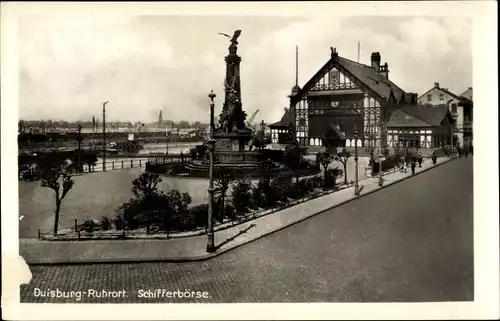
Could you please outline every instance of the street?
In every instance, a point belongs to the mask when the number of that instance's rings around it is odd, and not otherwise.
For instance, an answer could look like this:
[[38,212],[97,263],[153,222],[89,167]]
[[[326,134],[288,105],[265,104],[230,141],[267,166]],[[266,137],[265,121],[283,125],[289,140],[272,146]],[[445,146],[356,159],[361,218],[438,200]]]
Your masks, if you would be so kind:
[[[33,279],[29,285],[21,286],[21,302],[85,303],[226,302],[401,302],[474,301],[473,230],[473,158],[469,157],[455,160],[411,178],[333,209],[207,261],[183,263],[102,264],[57,266],[32,266]],[[157,289],[169,291],[207,291],[208,298],[146,298],[143,293]],[[85,291],[80,300],[73,298],[48,298],[34,295],[51,290],[63,292]],[[89,297],[88,292],[123,291],[116,298]]]

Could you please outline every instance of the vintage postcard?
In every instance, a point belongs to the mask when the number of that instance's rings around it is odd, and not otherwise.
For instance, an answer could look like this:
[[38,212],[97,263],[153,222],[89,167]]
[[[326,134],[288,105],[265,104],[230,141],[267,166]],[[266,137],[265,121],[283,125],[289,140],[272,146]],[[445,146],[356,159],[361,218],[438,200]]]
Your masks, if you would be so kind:
[[497,66],[496,3],[487,1],[430,2],[80,3],[2,3],[2,307],[6,320],[76,319],[450,319],[499,317],[498,222]]

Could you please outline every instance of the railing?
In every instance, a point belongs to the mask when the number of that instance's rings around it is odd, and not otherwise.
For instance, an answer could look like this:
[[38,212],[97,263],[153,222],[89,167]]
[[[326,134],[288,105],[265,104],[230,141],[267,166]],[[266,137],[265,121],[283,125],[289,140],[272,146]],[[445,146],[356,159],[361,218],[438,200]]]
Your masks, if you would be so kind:
[[[149,162],[150,165],[173,164],[180,163],[185,161],[191,157],[186,156],[182,157],[175,155],[176,156],[161,157],[138,159],[131,158],[131,159],[118,160],[106,161],[105,166],[106,171],[134,168],[139,168],[146,167]],[[86,165],[83,165],[84,173],[92,172],[96,172],[103,171],[104,167],[104,162],[97,162],[95,165],[90,167]]]

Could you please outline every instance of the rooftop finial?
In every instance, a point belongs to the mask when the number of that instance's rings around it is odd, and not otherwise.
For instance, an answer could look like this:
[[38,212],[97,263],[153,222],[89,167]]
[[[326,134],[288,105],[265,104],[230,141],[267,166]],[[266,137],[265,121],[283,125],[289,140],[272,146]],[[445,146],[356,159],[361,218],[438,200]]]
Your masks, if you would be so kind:
[[331,57],[337,56],[337,53],[336,48],[332,47],[330,47],[331,51]]

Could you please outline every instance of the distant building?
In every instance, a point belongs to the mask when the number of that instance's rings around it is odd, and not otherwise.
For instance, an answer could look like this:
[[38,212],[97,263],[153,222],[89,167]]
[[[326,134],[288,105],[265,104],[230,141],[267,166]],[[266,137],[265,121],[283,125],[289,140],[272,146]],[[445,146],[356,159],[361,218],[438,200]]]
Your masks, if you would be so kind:
[[459,144],[463,147],[464,141],[472,139],[473,107],[473,90],[470,86],[466,91],[459,95],[457,95],[451,92],[446,88],[442,88],[439,83],[435,83],[433,87],[421,96],[419,97],[418,101],[419,105],[426,107],[433,107],[444,106],[449,109],[454,120],[455,126],[454,133],[458,138]]
[[287,108],[285,108],[285,112],[280,121],[279,121],[268,126],[270,130],[271,136],[271,142],[274,144],[286,144],[289,139],[290,134],[289,133],[289,129],[294,126],[294,117],[292,112]]

